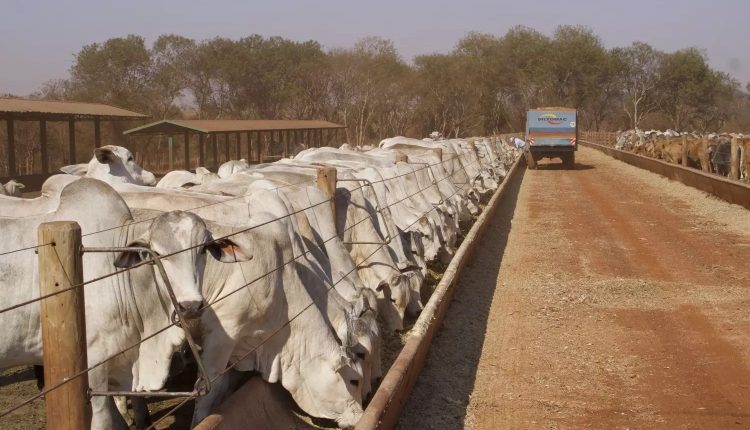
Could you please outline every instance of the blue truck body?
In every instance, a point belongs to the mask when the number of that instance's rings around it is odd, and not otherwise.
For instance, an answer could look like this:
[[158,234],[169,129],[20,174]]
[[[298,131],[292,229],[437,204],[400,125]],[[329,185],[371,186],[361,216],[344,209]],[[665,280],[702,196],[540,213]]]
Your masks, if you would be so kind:
[[564,164],[574,164],[574,153],[577,149],[578,132],[577,121],[577,109],[565,108],[539,108],[528,111],[525,134],[528,150],[535,161],[544,158],[561,158]]

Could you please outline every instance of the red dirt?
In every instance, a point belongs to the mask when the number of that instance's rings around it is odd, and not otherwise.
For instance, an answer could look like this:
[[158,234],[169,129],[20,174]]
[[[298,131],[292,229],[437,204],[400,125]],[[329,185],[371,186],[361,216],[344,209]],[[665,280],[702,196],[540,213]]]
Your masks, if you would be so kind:
[[[474,262],[460,280],[454,302],[430,352],[427,363],[400,423],[400,428],[745,428],[750,426],[750,343],[744,335],[750,328],[750,317],[745,310],[750,302],[750,272],[747,268],[750,231],[734,227],[748,225],[750,213],[677,184],[666,184],[654,175],[623,164],[593,150],[580,148],[577,170],[559,170],[554,162],[526,172],[517,188],[518,200],[505,202],[486,236],[498,238],[480,244]],[[704,205],[723,205],[721,219]]]

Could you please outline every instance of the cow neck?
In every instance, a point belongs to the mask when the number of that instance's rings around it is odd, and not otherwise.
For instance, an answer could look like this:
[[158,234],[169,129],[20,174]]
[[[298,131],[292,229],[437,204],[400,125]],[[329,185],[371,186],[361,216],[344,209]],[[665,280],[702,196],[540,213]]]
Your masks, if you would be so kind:
[[[206,264],[202,281],[202,292],[203,296],[208,303],[212,303],[223,296],[225,289],[232,274],[238,268],[234,266],[240,266],[247,263],[243,262],[235,263],[222,263],[211,257],[206,258]],[[228,291],[225,293],[230,293],[233,291]],[[253,263],[256,261],[250,261]]]
[[[118,308],[124,313],[122,322],[135,321],[138,329],[142,333],[149,330],[147,320],[160,320],[169,321],[172,305],[167,293],[158,286],[156,275],[157,269],[155,265],[144,265],[124,272],[117,276],[117,293],[122,305]],[[150,222],[130,222],[120,229],[120,234],[112,245],[116,247],[125,247],[150,229]],[[109,254],[113,260],[115,254]],[[163,318],[153,318],[158,316]]]

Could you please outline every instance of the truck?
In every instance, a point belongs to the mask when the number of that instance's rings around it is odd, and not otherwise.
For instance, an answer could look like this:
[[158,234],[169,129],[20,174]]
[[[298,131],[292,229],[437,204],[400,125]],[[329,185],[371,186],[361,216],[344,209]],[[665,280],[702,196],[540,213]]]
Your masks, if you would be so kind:
[[577,123],[577,110],[573,108],[555,107],[544,107],[527,111],[527,119],[525,132],[527,165],[535,170],[537,161],[546,158],[560,158],[564,167],[571,168],[575,165],[575,153],[577,149],[578,132]]

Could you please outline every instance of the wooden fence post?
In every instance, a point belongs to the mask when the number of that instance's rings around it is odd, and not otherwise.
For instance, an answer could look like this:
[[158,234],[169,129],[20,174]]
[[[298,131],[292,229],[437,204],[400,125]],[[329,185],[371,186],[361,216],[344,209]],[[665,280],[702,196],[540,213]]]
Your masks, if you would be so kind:
[[[52,387],[87,369],[87,350],[84,295],[83,286],[44,299],[40,301],[44,373],[46,387]],[[40,294],[46,295],[67,289],[83,282],[81,246],[81,230],[78,223],[70,221],[59,221],[40,224],[38,230],[38,245],[50,244],[38,248]],[[89,429],[91,421],[91,407],[88,397],[88,373],[83,374],[45,394],[46,426],[47,430],[64,430]]]
[[199,133],[198,136],[198,166],[202,166],[204,167],[206,166],[205,159],[206,158],[205,153],[206,153],[204,145],[205,139],[204,135]]
[[49,172],[48,144],[47,133],[47,127],[46,120],[43,119],[39,121],[40,133],[40,146],[41,168],[41,173],[45,174]]
[[94,140],[95,148],[97,148],[101,147],[101,134],[100,119],[99,115],[94,118]]
[[76,145],[75,120],[72,116],[68,121],[69,155],[69,164],[76,164],[76,160],[77,154]]
[[682,135],[682,166],[688,166],[688,140],[686,135]]
[[738,153],[739,143],[737,138],[731,138],[731,161],[730,178],[735,180],[739,179],[739,160]]
[[336,207],[335,198],[337,179],[337,169],[333,167],[322,166],[317,168],[316,186],[324,193],[327,198],[331,199],[331,207],[335,217],[336,212]]
[[15,125],[13,117],[11,116],[6,118],[7,134],[7,139],[6,156],[8,161],[8,165],[7,176],[16,176],[17,172],[16,159],[15,134]]
[[168,144],[168,167],[169,171],[173,171],[174,169],[174,164],[173,143],[173,136],[169,135],[167,140]]
[[183,168],[186,170],[190,170],[191,166],[190,159],[190,136],[189,132],[185,132],[184,135],[184,164]]

